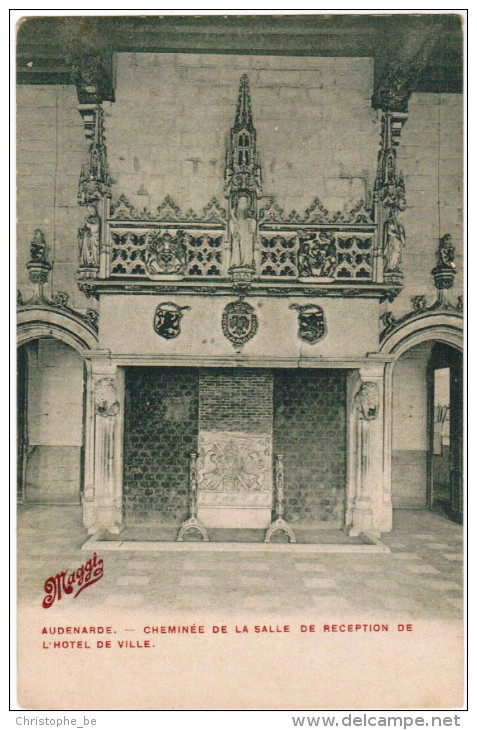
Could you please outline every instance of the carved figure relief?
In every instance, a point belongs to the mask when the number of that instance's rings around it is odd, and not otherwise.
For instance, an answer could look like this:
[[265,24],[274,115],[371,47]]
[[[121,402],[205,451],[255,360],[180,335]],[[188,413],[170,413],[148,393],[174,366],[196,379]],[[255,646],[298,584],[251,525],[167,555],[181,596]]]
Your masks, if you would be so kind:
[[94,268],[99,268],[99,254],[100,240],[101,220],[94,205],[88,205],[89,216],[86,219],[84,226],[78,230],[78,241],[80,256],[80,263],[81,267]]
[[337,258],[336,245],[333,233],[321,232],[316,233],[306,233],[300,240],[300,244],[297,257],[299,276],[304,277],[331,277],[334,275],[337,263]]
[[163,274],[184,274],[186,263],[186,249],[184,243],[185,233],[179,230],[174,238],[167,231],[162,234],[160,232],[151,234],[149,236],[145,262],[147,273],[152,276]]
[[95,383],[94,390],[95,413],[100,416],[105,418],[110,417],[114,417],[119,413],[120,405],[117,396],[117,391],[112,378],[102,378]]
[[289,307],[298,311],[299,331],[299,337],[310,344],[314,344],[320,340],[326,333],[326,327],[323,309],[319,306],[314,304],[304,305],[293,304]]
[[363,381],[355,397],[355,404],[361,417],[367,421],[375,420],[377,417],[379,412],[380,398],[378,384],[372,381]]
[[240,352],[244,344],[250,340],[256,333],[258,326],[258,321],[253,307],[244,301],[240,299],[226,305],[222,317],[222,329],[225,337],[233,343],[236,350]]
[[178,336],[180,333],[180,322],[183,315],[182,312],[185,310],[190,310],[190,306],[183,306],[181,307],[172,302],[163,302],[157,306],[154,317],[154,329],[157,334],[166,339],[171,339]]

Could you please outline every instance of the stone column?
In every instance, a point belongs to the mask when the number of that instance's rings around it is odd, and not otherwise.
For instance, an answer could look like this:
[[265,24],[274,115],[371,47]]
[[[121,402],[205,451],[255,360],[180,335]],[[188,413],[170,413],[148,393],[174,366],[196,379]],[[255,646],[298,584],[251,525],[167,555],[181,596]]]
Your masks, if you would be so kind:
[[113,533],[118,533],[122,527],[122,461],[124,410],[124,371],[108,360],[93,360],[88,367],[86,407],[85,472],[85,485],[83,503],[84,523],[90,534],[100,529],[106,529]]
[[383,528],[384,449],[383,386],[383,364],[365,364],[360,368],[359,377],[355,379],[353,391],[349,399],[349,425],[348,448],[350,458],[350,473],[348,479],[348,502],[346,514],[347,531],[352,536],[358,536],[363,533],[378,538]]

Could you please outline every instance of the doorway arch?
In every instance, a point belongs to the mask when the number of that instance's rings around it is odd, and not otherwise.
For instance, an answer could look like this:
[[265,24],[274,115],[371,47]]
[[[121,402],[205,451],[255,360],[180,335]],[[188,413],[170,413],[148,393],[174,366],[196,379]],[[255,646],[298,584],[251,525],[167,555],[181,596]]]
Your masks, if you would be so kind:
[[42,504],[80,504],[83,484],[85,362],[84,354],[97,346],[97,335],[93,328],[73,312],[39,305],[22,307],[18,311],[18,337],[17,382],[18,412],[17,488],[19,502]]
[[[385,415],[385,468],[389,477],[392,504],[394,509],[439,509],[453,519],[461,521],[463,509],[463,484],[462,475],[463,453],[463,411],[462,382],[463,322],[461,313],[438,311],[407,319],[385,335],[381,347],[381,353],[391,356],[385,371],[386,392]],[[447,488],[448,498],[438,503],[436,485],[435,436],[442,425],[442,416],[452,422],[452,435],[447,446],[448,467],[439,467],[441,481],[440,488],[447,469],[448,479]],[[447,375],[449,403],[434,403],[436,390],[435,373],[449,367]],[[446,391],[440,387],[440,398]]]

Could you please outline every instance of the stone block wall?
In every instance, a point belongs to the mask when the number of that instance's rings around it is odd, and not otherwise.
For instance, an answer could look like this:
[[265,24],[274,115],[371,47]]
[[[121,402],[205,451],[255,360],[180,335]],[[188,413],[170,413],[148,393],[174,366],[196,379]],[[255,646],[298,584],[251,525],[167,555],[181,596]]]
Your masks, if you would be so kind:
[[124,442],[123,500],[126,524],[152,517],[165,523],[180,524],[187,516],[190,453],[197,451],[198,418],[198,370],[183,368],[154,368],[137,367],[126,370]]
[[274,373],[274,431],[273,442],[275,454],[283,454],[285,491],[285,518],[292,523],[298,523],[302,526],[339,527],[343,526],[346,473],[346,371],[316,370],[278,371]]
[[264,193],[275,195],[280,206],[304,211],[318,195],[329,210],[348,209],[372,191],[379,138],[377,114],[372,108],[373,63],[371,58],[321,58],[230,55],[117,53],[115,104],[106,105],[105,120],[108,138],[108,153],[117,193],[125,193],[136,206],[154,208],[169,194],[184,211],[190,207],[200,210],[214,195],[223,202],[224,160],[230,129],[234,122],[240,78],[246,72],[249,77],[253,115],[262,165]]
[[45,235],[48,248],[48,260],[55,263],[45,293],[63,291],[70,295],[70,303],[80,308],[95,307],[94,303],[88,302],[76,286],[76,271],[78,264],[77,230],[84,224],[84,210],[77,205],[78,183],[81,165],[85,160],[87,149],[82,120],[78,111],[76,90],[73,85],[55,86],[18,86],[17,91],[17,256],[18,286],[25,298],[34,293],[28,278],[25,266],[30,257],[30,244],[35,228],[41,229]]
[[433,302],[436,292],[431,271],[436,264],[436,252],[440,237],[447,233],[451,234],[456,248],[456,259],[457,273],[451,297],[462,294],[463,270],[463,99],[461,94],[432,94],[416,93],[411,96],[409,107],[409,117],[403,129],[400,143],[397,153],[397,164],[404,174],[406,188],[407,210],[401,215],[406,233],[406,246],[403,257],[404,289],[391,306],[392,311],[398,316],[411,310],[410,296],[426,294],[429,304]]

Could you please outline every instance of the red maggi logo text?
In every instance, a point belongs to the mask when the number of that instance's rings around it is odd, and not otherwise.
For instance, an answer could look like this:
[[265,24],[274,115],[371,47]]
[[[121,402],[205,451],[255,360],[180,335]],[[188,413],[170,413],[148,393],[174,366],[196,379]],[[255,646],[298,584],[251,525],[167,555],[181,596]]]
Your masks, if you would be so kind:
[[48,578],[44,584],[44,588],[46,595],[43,600],[42,604],[44,608],[48,608],[52,606],[55,601],[60,600],[64,594],[69,595],[76,591],[73,597],[77,597],[83,589],[97,582],[103,577],[104,569],[103,559],[98,559],[95,551],[93,557],[71,573],[64,571]]

